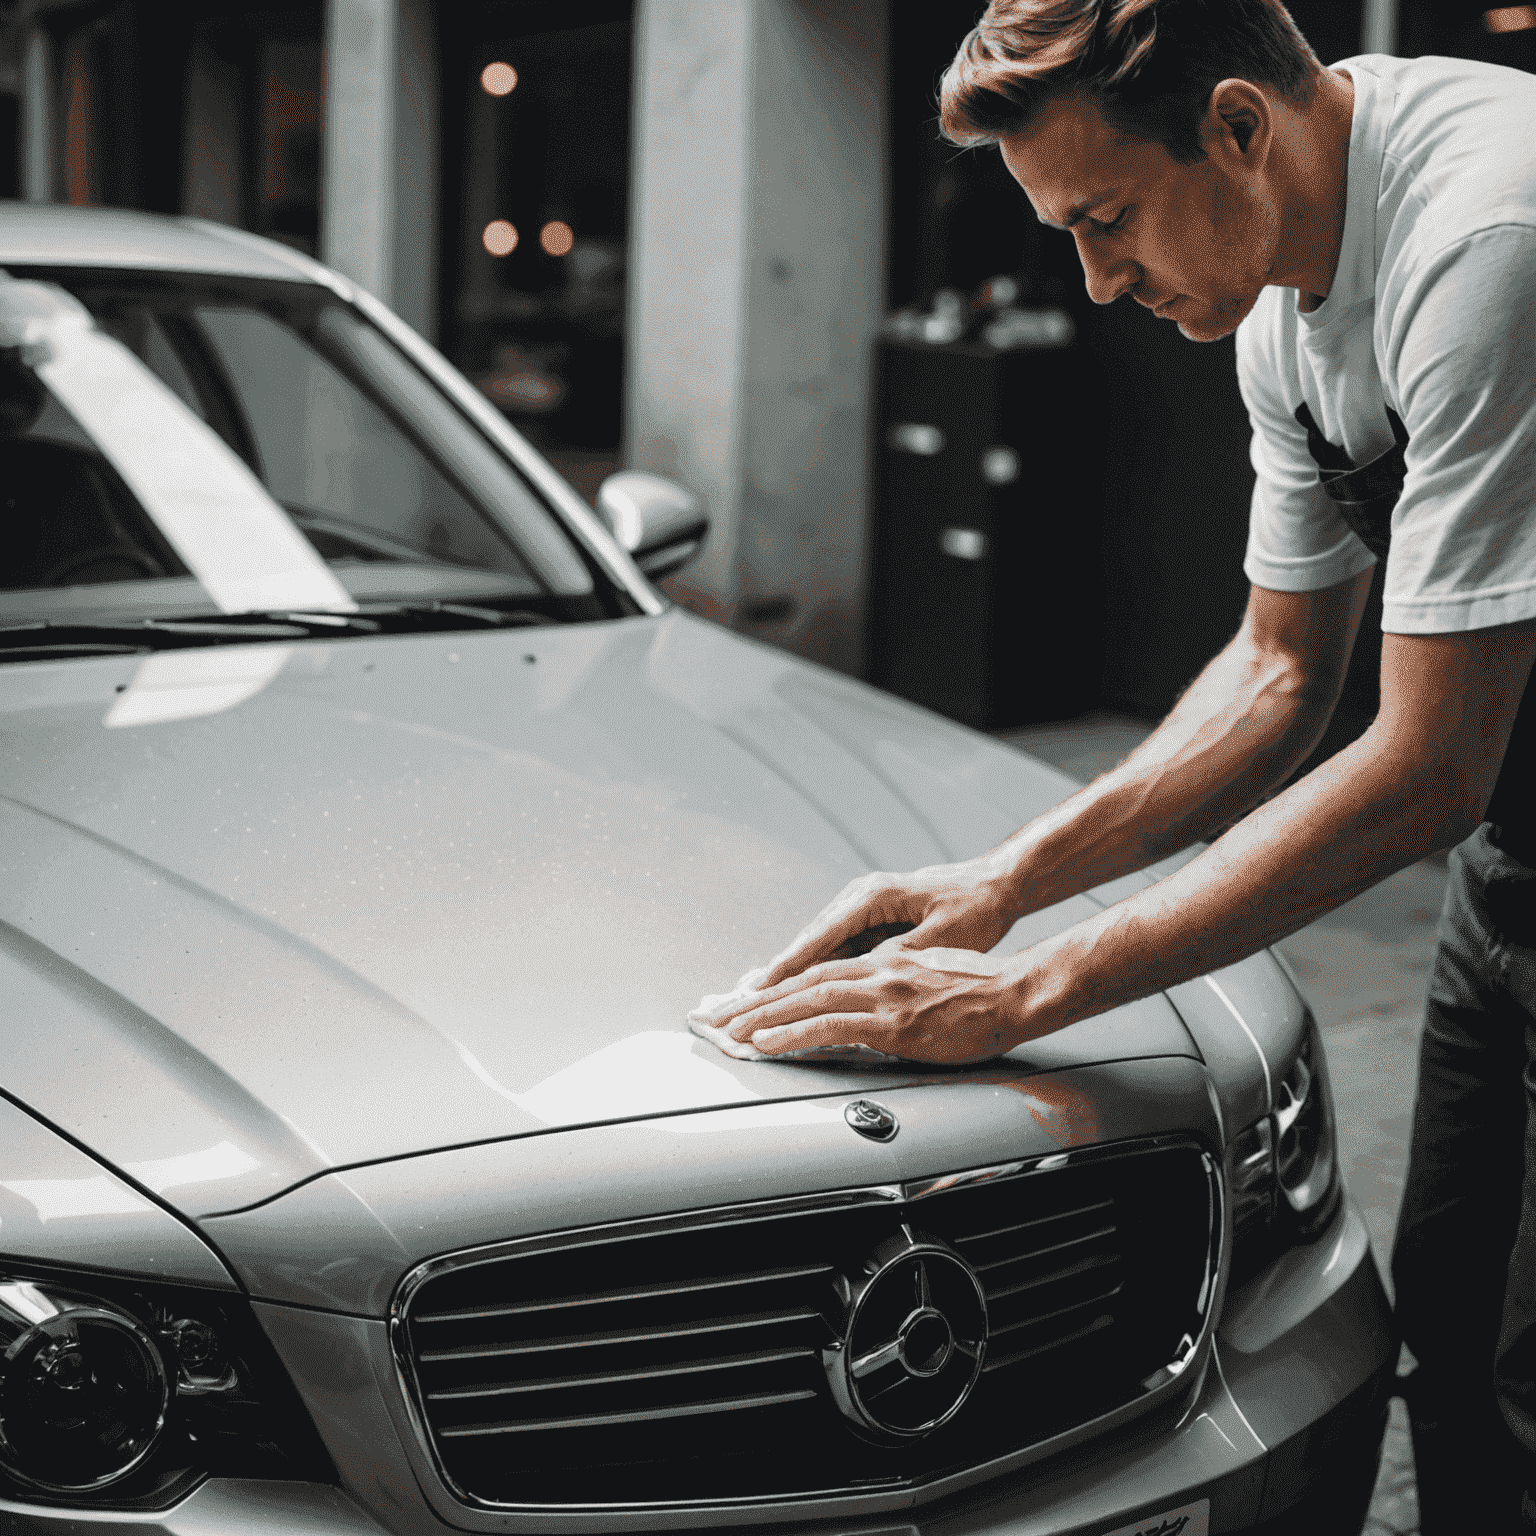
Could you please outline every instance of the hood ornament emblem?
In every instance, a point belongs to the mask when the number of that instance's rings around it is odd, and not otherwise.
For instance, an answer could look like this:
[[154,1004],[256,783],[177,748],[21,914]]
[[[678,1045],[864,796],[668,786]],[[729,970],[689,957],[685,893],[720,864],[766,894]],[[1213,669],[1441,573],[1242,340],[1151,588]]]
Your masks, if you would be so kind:
[[899,1123],[894,1113],[884,1106],[870,1099],[858,1099],[847,1104],[844,1111],[844,1119],[858,1133],[870,1139],[883,1142],[893,1140],[899,1129]]
[[985,1355],[988,1322],[985,1296],[978,1276],[956,1252],[938,1240],[904,1225],[900,1233],[875,1248],[856,1276],[837,1278],[836,1341],[823,1350],[823,1361],[837,1406],[863,1436],[887,1444],[923,1437],[951,1420],[963,1407],[980,1375]]

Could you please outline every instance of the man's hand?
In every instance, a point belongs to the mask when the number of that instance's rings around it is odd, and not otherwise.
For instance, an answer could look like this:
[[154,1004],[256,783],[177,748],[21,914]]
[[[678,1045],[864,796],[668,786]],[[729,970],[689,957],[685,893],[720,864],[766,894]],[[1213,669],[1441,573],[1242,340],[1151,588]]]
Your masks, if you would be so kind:
[[988,855],[968,862],[928,867],[908,874],[872,873],[852,881],[769,965],[765,986],[769,988],[827,962],[850,959],[865,935],[888,933],[878,952],[941,948],[987,952],[1005,936],[1018,916],[996,855]]
[[1012,963],[964,949],[942,948],[906,951],[889,944],[866,956],[820,964],[779,984],[734,1001],[708,1020],[713,1026],[728,1026],[732,1037],[771,1055],[832,1045],[863,1044],[890,1055],[934,1063],[961,1064],[997,1057],[1024,1037],[1017,1001],[1019,985]]

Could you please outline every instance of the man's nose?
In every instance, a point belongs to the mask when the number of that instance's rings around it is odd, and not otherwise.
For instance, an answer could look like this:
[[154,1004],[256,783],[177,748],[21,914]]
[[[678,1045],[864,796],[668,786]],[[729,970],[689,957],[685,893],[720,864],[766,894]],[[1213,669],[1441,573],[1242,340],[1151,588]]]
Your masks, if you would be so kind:
[[1104,260],[1089,248],[1086,242],[1078,240],[1078,252],[1090,298],[1098,305],[1108,304],[1134,288],[1141,279],[1142,273],[1137,263],[1126,258]]

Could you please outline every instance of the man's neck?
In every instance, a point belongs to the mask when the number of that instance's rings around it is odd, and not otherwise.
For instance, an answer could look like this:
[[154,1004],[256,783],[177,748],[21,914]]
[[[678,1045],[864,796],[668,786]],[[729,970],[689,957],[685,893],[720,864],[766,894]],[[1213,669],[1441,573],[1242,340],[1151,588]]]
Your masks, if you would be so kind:
[[1282,227],[1270,284],[1299,289],[1303,310],[1317,309],[1330,292],[1340,258],[1347,206],[1349,152],[1355,95],[1353,80],[1330,69],[1323,72],[1311,98],[1304,107],[1283,106],[1282,156],[1276,167],[1282,208]]

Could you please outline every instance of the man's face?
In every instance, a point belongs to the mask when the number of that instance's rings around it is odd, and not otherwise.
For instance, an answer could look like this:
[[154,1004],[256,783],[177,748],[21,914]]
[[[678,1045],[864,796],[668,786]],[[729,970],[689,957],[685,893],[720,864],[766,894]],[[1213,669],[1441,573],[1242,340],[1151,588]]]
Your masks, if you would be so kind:
[[[1003,160],[1045,223],[1071,230],[1092,299],[1107,304],[1127,292],[1161,317],[1175,320],[1186,338],[1205,342],[1229,335],[1252,308],[1274,268],[1279,229],[1279,212],[1258,171],[1249,168],[1237,141],[1207,144],[1208,158],[1187,166],[1176,162],[1159,143],[1121,139],[1086,95],[1065,95],[1049,101],[1026,130],[1001,141]],[[1209,131],[1218,136],[1231,131],[1216,117]]]

